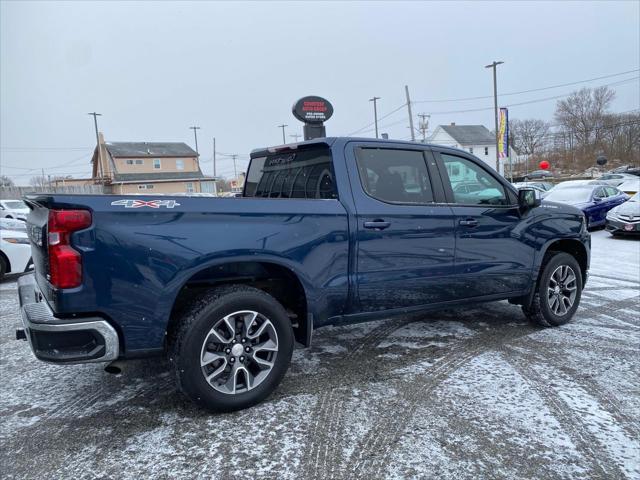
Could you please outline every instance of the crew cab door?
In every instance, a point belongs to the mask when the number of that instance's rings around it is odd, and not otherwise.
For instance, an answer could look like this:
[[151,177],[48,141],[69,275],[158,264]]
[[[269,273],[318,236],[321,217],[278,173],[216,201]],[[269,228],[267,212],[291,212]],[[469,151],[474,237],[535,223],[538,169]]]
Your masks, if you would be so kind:
[[451,207],[436,202],[445,198],[433,158],[428,149],[402,144],[389,144],[358,142],[349,142],[345,148],[349,179],[352,187],[357,223],[355,261],[356,282],[359,302],[359,311],[364,312],[409,307],[450,300],[454,271],[454,226]]
[[455,222],[456,251],[455,255],[456,271],[460,281],[459,288],[465,292],[465,297],[487,296],[526,290],[530,287],[534,253],[533,243],[523,234],[527,219],[522,217],[516,197],[497,173],[475,157],[462,153],[436,149],[435,154],[447,199],[453,211]]

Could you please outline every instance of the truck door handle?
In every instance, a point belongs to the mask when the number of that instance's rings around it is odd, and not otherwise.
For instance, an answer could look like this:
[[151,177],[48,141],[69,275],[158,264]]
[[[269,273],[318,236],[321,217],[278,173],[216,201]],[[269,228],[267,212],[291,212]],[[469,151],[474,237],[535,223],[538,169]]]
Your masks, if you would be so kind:
[[478,221],[475,219],[470,218],[462,220],[459,221],[459,225],[464,226],[470,227],[474,227],[478,225]]
[[377,220],[379,219],[372,221],[364,222],[364,228],[378,230],[382,230],[387,228],[390,226],[390,222],[389,222],[382,220]]

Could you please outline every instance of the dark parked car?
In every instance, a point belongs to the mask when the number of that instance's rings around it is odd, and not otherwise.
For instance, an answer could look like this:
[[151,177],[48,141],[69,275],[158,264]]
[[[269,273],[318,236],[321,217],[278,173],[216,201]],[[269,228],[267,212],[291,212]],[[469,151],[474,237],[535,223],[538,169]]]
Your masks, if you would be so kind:
[[640,193],[636,193],[627,201],[609,211],[606,217],[606,228],[612,235],[627,234],[640,234]]
[[589,184],[579,185],[552,189],[544,198],[544,202],[554,202],[572,205],[582,210],[587,218],[588,227],[595,227],[605,225],[607,211],[625,202],[630,197],[614,187]]
[[[314,330],[325,325],[341,325],[463,304],[506,299],[521,306],[526,316],[545,327],[566,324],[577,310],[589,266],[590,238],[582,211],[567,205],[540,205],[531,189],[517,190],[481,160],[461,150],[408,142],[346,138],[325,138],[252,152],[243,197],[238,199],[188,197],[37,194],[26,196],[31,210],[27,220],[36,273],[18,282],[24,327],[16,335],[28,339],[37,358],[56,363],[110,362],[164,354],[170,359],[179,388],[199,405],[216,410],[235,410],[257,404],[277,387],[289,365],[295,340],[308,347]],[[481,184],[482,190],[469,193],[455,189],[461,181]]]
[[535,180],[543,180],[549,178],[553,178],[553,173],[549,171],[545,170],[538,170],[530,172],[524,176],[524,181]]
[[466,194],[480,191],[485,189],[486,187],[476,182],[458,182],[454,189],[454,193],[462,194]]

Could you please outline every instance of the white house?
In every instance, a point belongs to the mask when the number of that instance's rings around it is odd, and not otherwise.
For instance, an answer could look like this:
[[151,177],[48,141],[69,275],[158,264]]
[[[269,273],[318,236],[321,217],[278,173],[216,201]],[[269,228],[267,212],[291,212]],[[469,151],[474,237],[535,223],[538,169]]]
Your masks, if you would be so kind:
[[[495,137],[493,133],[483,125],[457,125],[453,122],[449,125],[438,125],[428,140],[429,143],[457,148],[465,150],[479,158],[494,169],[504,175],[504,165],[496,166],[496,154]],[[512,159],[514,163],[517,161],[515,152],[511,150]]]

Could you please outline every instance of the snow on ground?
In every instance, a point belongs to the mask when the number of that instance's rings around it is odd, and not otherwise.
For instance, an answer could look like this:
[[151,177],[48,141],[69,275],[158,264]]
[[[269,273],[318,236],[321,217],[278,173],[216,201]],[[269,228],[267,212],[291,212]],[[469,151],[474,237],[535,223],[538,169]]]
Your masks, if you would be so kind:
[[364,324],[321,329],[314,333],[314,346],[295,351],[292,365],[280,388],[265,403],[240,413],[213,415],[199,410],[177,392],[164,360],[133,361],[124,375],[107,375],[99,364],[63,367],[36,362],[25,343],[14,341],[14,328],[20,324],[15,279],[0,283],[0,470],[4,478],[284,478],[435,478],[450,479],[505,478],[640,478],[640,240],[611,238],[604,230],[592,233],[592,272],[574,323],[555,329],[541,329],[528,324],[517,307],[502,302]]

